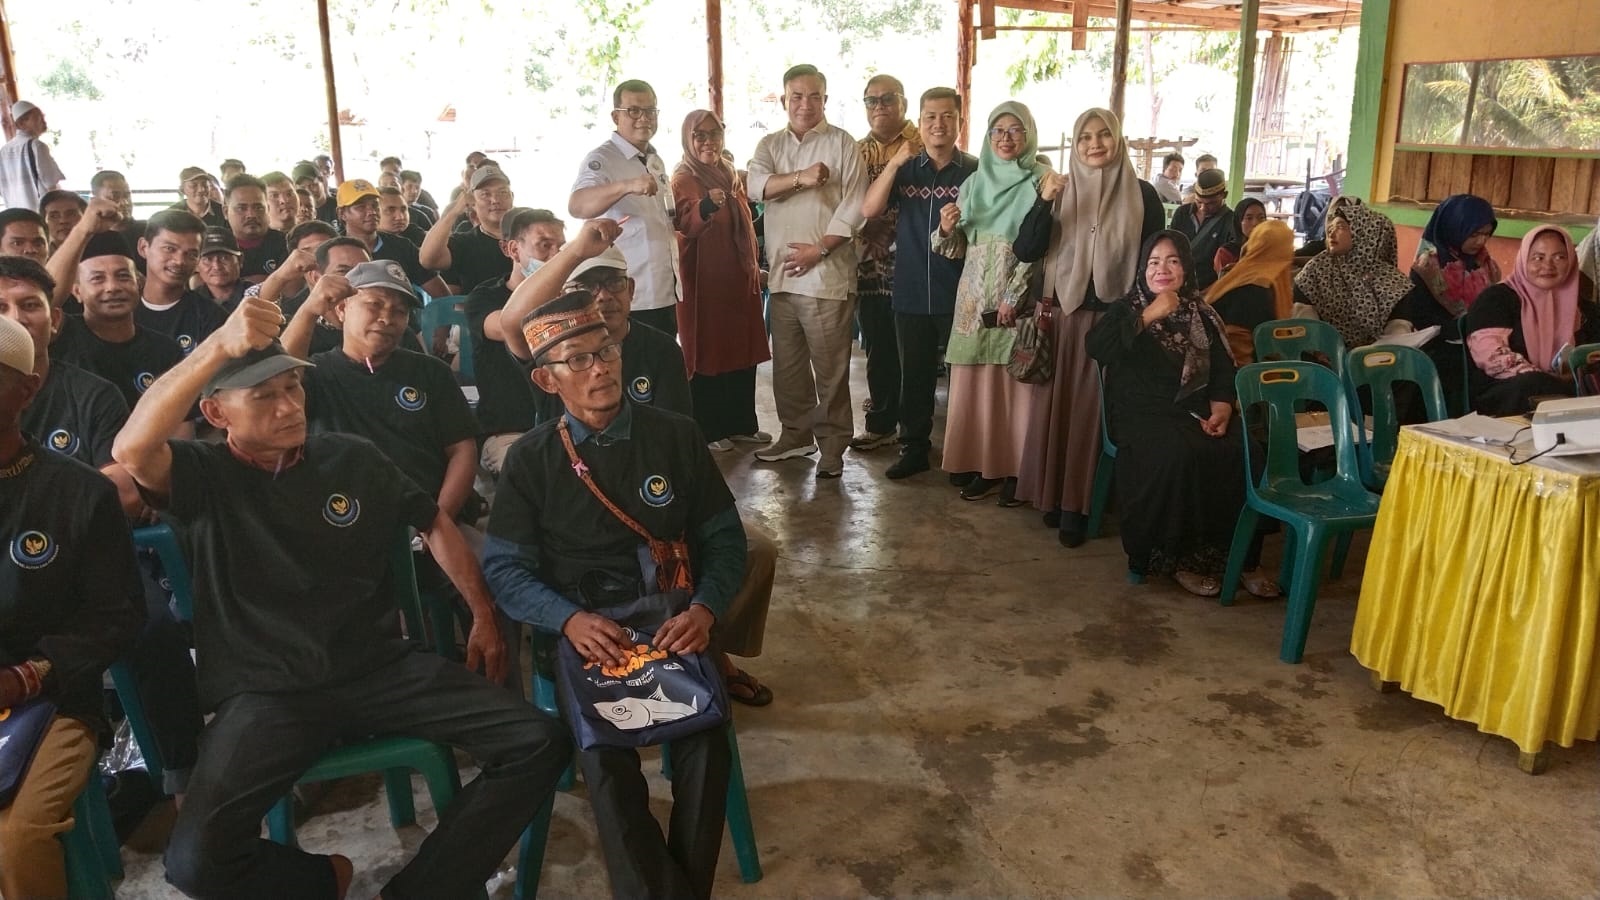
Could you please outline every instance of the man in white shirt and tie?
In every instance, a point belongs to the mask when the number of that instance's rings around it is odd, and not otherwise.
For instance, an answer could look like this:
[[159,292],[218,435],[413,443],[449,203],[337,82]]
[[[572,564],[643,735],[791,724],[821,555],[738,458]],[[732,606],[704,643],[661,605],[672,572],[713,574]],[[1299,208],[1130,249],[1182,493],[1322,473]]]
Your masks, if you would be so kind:
[[585,156],[569,200],[569,213],[581,220],[606,217],[620,222],[623,230],[615,245],[628,261],[628,273],[635,285],[631,320],[677,337],[676,307],[681,295],[677,270],[677,241],[671,212],[674,206],[665,164],[650,142],[658,129],[659,115],[655,94],[649,83],[630,79],[616,86],[611,118],[616,130],[607,141]]
[[773,345],[773,390],[783,430],[776,444],[755,454],[758,460],[772,462],[822,453],[815,476],[820,479],[841,477],[843,453],[852,437],[853,421],[849,394],[850,328],[855,306],[856,253],[852,237],[860,225],[866,177],[854,138],[825,121],[826,79],[813,65],[798,65],[785,72],[783,102],[789,126],[760,140],[749,166],[749,196],[763,199],[766,246],[770,261],[770,314]]

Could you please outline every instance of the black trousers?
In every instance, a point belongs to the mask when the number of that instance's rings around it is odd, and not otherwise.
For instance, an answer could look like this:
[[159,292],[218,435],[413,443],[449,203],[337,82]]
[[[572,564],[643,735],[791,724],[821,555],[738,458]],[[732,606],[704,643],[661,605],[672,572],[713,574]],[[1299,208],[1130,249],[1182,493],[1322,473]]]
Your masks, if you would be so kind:
[[224,701],[201,738],[200,754],[165,854],[167,880],[191,898],[332,898],[336,891],[330,859],[259,838],[262,818],[307,768],[339,740],[361,740],[374,735],[414,736],[463,749],[481,764],[481,774],[459,792],[412,860],[383,888],[386,898],[470,897],[489,878],[556,783],[571,755],[571,739],[563,725],[462,666],[431,653],[413,652],[343,684],[292,693],[236,695]]
[[199,739],[203,726],[195,667],[190,653],[191,641],[189,626],[174,616],[160,561],[153,552],[140,550],[138,558],[145,591],[147,618],[138,640],[126,657],[149,727],[164,768],[164,792],[170,794],[185,793],[190,771],[197,761]]
[[714,375],[695,374],[689,381],[695,419],[708,443],[735,435],[754,434],[759,428],[755,405],[756,368],[750,368]]
[[646,310],[635,309],[631,311],[630,318],[671,336],[676,339],[678,332],[676,313],[676,304],[656,309]]
[[649,807],[648,787],[641,770],[639,754],[633,750],[607,749],[579,752],[578,759],[595,817],[614,898],[710,898],[723,834],[731,755],[725,728],[715,728],[670,743],[673,803],[668,834],[665,838]]
[[868,290],[864,283],[858,297],[857,314],[861,344],[867,359],[867,378],[871,408],[866,415],[865,426],[867,431],[880,434],[893,433],[899,418],[898,408],[902,390],[901,360],[897,345],[895,318],[889,294]]
[[896,312],[893,316],[900,368],[899,423],[899,437],[903,454],[928,454],[931,448],[931,435],[942,349],[948,339],[953,323],[953,315],[916,315]]

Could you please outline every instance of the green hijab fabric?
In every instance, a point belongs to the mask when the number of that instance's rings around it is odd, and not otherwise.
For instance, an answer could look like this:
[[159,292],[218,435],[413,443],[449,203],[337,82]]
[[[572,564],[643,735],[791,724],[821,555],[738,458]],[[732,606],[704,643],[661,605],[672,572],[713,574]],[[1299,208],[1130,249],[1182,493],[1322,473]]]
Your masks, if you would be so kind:
[[[971,241],[981,234],[998,234],[1010,239],[1015,238],[1023,220],[1037,199],[1037,185],[1043,174],[1043,167],[1036,160],[1038,137],[1033,116],[1023,103],[1007,101],[998,105],[988,116],[977,171],[962,185],[958,202],[961,213],[959,226]],[[1005,161],[997,156],[988,137],[988,131],[1004,114],[1016,117],[1027,131],[1022,151],[1015,160]]]

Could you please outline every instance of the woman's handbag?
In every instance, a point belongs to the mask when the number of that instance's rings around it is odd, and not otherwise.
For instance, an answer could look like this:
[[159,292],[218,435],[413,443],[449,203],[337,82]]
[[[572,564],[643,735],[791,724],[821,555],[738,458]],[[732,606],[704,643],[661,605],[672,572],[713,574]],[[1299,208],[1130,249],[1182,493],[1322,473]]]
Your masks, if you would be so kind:
[[37,697],[7,709],[0,710],[0,809],[8,808],[19,790],[35,754],[55,715],[56,705],[51,701],[42,697]]
[[730,718],[725,685],[709,652],[673,654],[653,646],[654,634],[666,620],[689,608],[689,596],[683,591],[664,594],[650,594],[631,603],[596,611],[621,625],[629,645],[624,665],[617,667],[586,661],[567,637],[559,639],[557,684],[563,715],[581,749],[630,748],[655,745],[720,726]]
[[1009,374],[1020,382],[1028,384],[1047,384],[1053,378],[1055,353],[1053,324],[1055,304],[1042,301],[1034,305],[1033,314],[1016,320],[1016,334],[1010,359],[1006,367]]

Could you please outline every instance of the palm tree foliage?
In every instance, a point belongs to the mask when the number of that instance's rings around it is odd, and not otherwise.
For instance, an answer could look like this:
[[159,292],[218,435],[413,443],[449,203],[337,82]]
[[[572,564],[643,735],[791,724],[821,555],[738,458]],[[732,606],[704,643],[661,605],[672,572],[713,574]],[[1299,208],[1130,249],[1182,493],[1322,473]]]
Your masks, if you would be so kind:
[[1600,56],[1434,63],[1407,66],[1399,140],[1408,143],[1522,149],[1600,150]]

